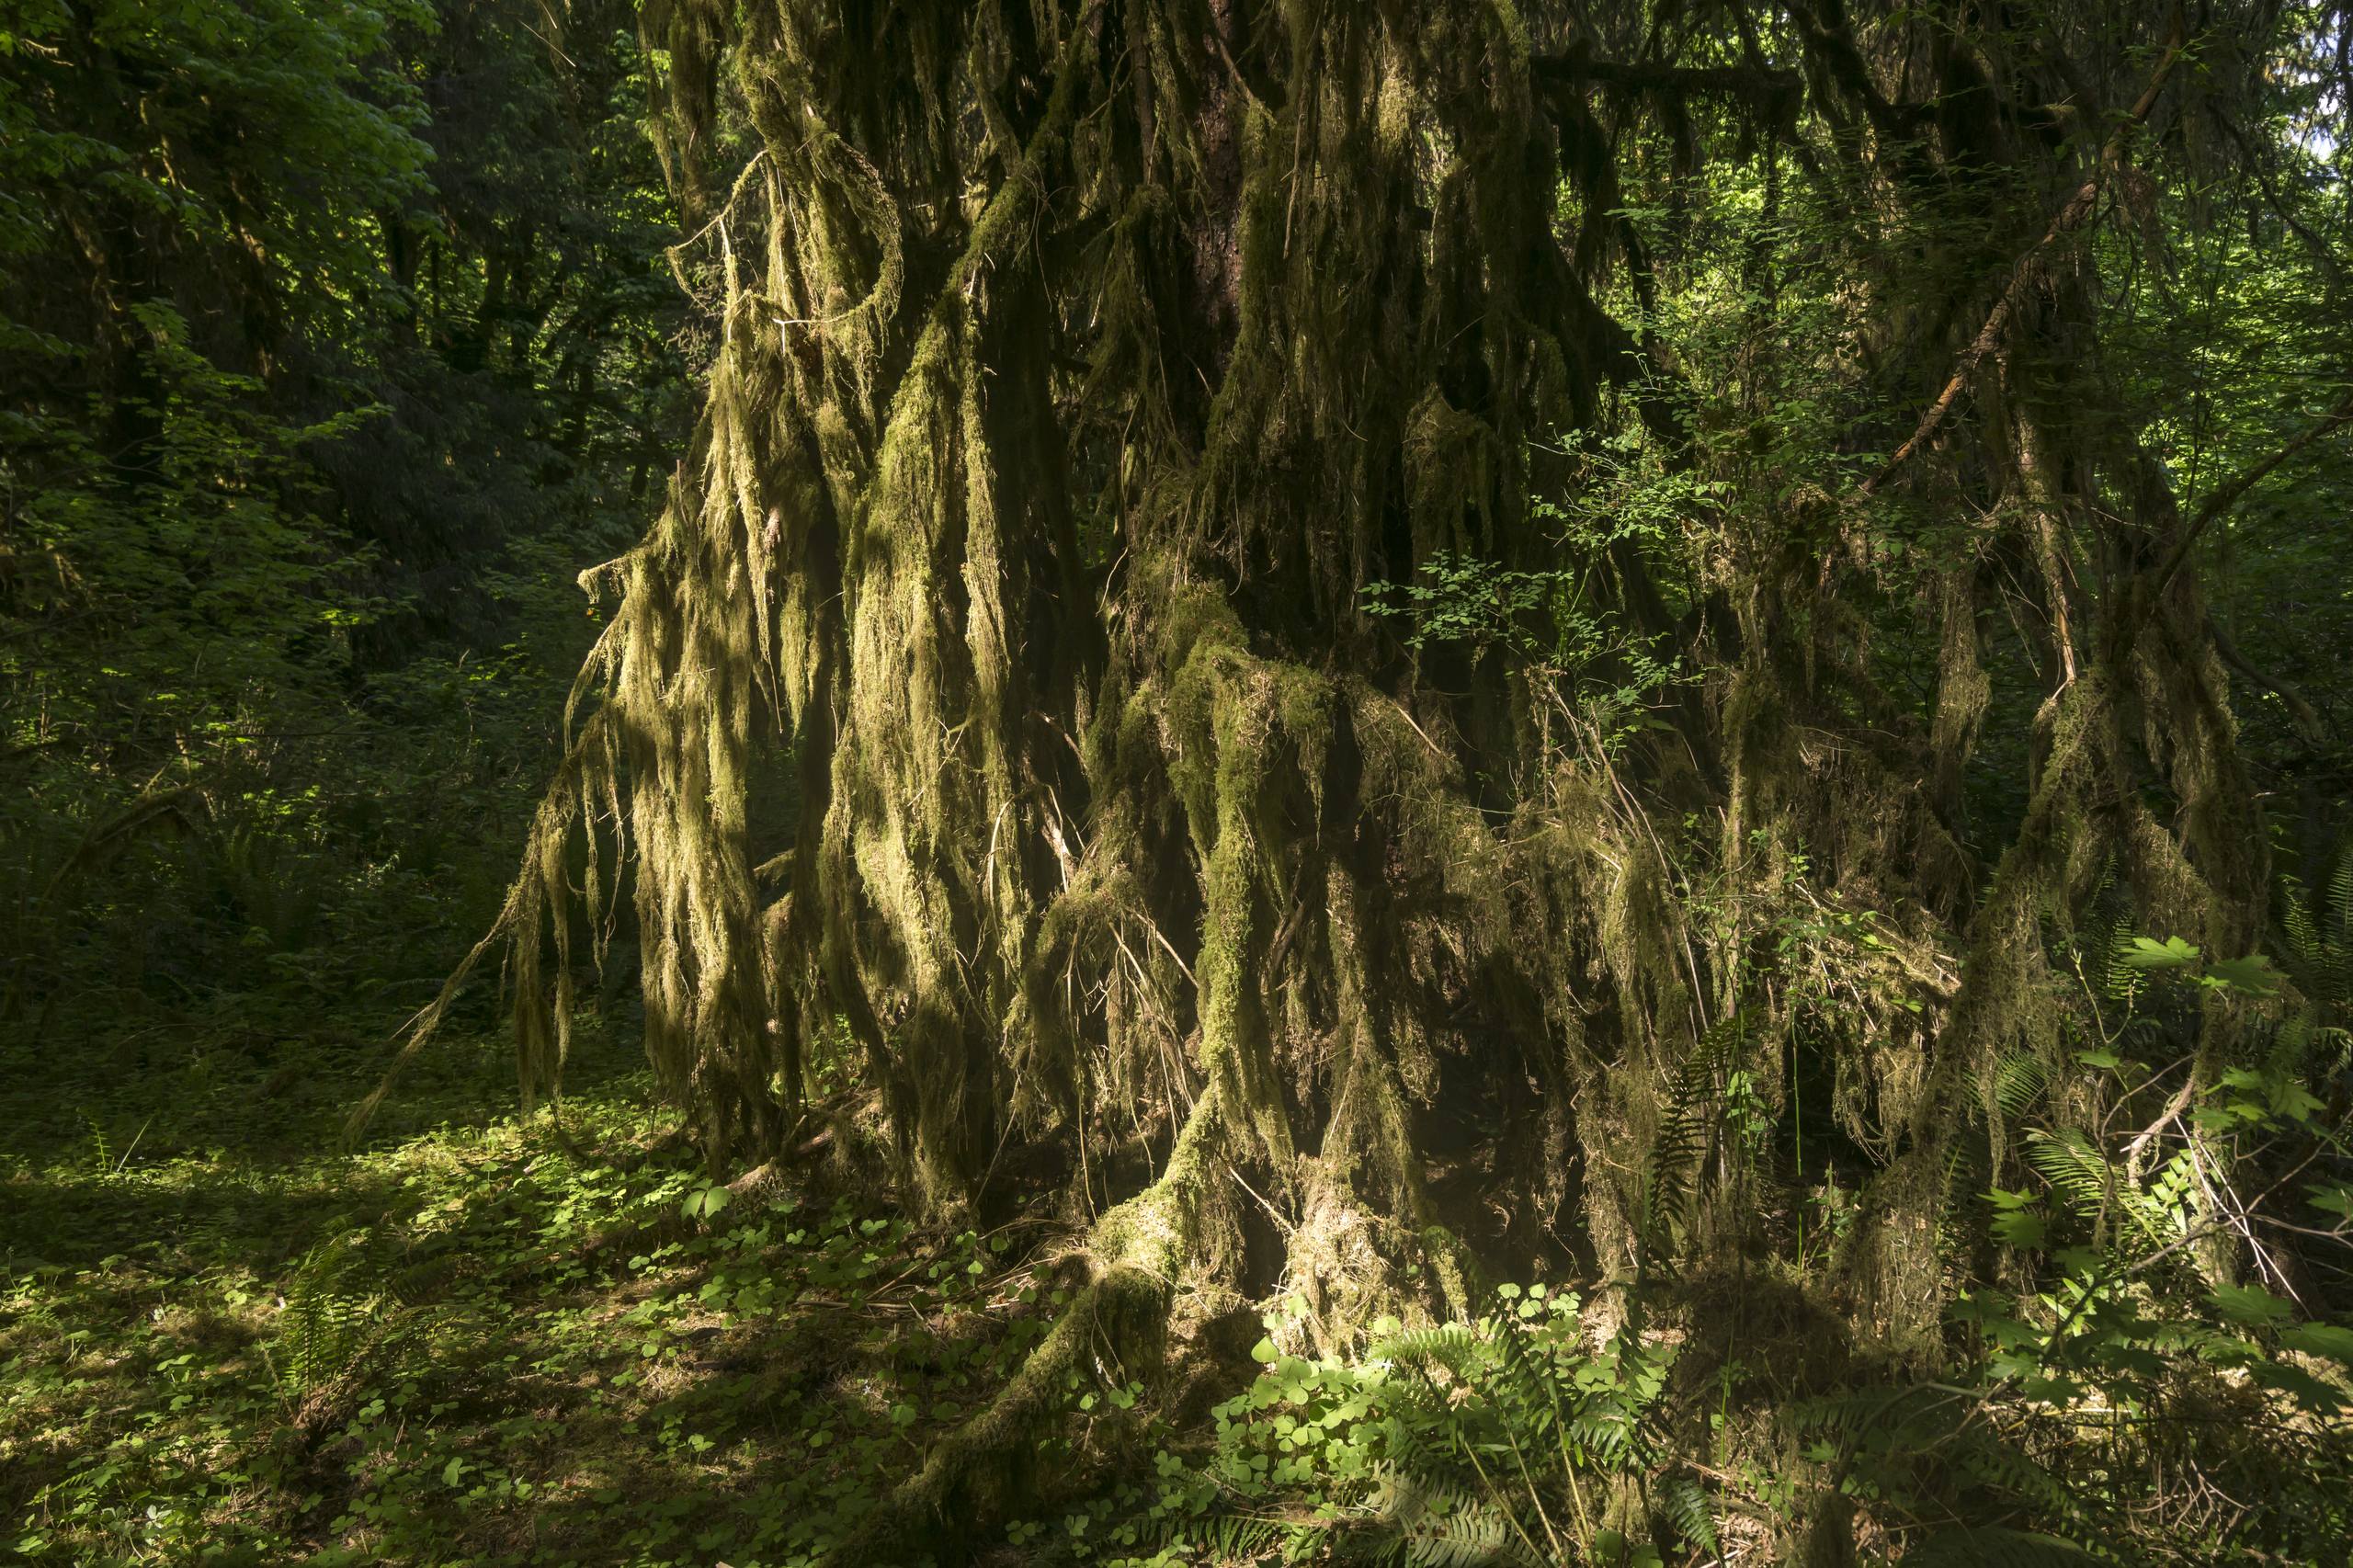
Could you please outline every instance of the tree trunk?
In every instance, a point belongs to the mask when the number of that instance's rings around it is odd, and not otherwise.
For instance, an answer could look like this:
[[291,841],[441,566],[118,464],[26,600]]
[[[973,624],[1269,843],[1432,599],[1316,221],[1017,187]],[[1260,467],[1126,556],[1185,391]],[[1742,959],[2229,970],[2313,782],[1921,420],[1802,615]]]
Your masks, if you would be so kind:
[[[1619,1283],[1723,1253],[1745,1224],[1693,1111],[1746,1073],[1780,1096],[1821,1082],[1868,1185],[1840,1263],[1855,1333],[1899,1350],[1933,1340],[1956,1162],[2004,1158],[1989,1073],[2008,1053],[2063,1058],[2063,980],[2049,949],[2113,881],[2150,927],[2245,952],[2262,906],[2262,841],[2174,499],[2101,389],[2099,278],[2089,235],[2131,191],[2135,131],[2161,132],[2179,24],[2153,15],[2069,67],[2127,116],[2038,119],[2067,93],[2003,32],[1917,17],[1856,24],[1837,6],[1699,9],[1677,54],[1627,6],[1587,30],[1543,6],[1098,0],[1011,6],[704,7],[651,8],[650,40],[675,51],[662,144],[696,226],[680,273],[715,291],[723,334],[699,437],[646,542],[603,572],[620,602],[581,687],[578,738],[506,924],[526,953],[526,1081],[552,1085],[565,1019],[535,984],[542,926],[565,937],[564,837],[592,840],[591,899],[610,895],[615,848],[634,875],[653,1060],[719,1162],[773,1150],[794,1124],[810,1043],[843,1018],[880,1095],[915,1201],[938,1211],[990,1202],[1009,1147],[1051,1147],[1095,1203],[1094,1283],[1004,1402],[917,1478],[911,1507],[969,1496],[1095,1326],[1141,1344],[1185,1278],[1303,1296],[1308,1336],[1342,1342],[1378,1310],[1461,1311],[1471,1263],[1567,1244],[1584,1273]],[[1843,256],[1873,377],[1819,472],[1778,471],[1741,432],[1777,413],[1768,364],[1749,391],[1699,397],[1612,312],[1658,297],[1627,207],[1674,199],[1676,163],[1766,157],[1854,233],[1960,210],[1939,274],[1907,279]],[[1559,670],[1486,643],[1422,642],[1368,608],[1368,590],[1465,560],[1562,585],[1638,648],[1677,665],[1654,725],[1604,736]],[[1693,481],[1694,581],[1662,583],[1655,551],[1569,536],[1529,501],[1603,493],[1587,438],[1631,431]],[[1997,606],[2018,615],[2041,679],[2031,776],[2009,842],[1973,848],[1961,783],[1987,722],[1986,624]],[[1939,653],[1927,700],[1892,696],[1873,626],[1925,615]],[[1902,602],[1889,544],[1926,514],[1942,552]],[[756,801],[797,791],[791,843],[757,840]],[[1936,107],[1903,97],[1925,51],[1943,74]],[[2233,1040],[2217,1015],[2200,1070],[2219,1072]]]

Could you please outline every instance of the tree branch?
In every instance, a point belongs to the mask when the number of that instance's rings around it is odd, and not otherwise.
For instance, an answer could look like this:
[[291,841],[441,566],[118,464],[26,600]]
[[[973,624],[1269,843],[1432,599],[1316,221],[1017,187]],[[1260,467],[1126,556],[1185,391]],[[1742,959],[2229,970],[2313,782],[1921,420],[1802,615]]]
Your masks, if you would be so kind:
[[1884,140],[1897,140],[1910,134],[1928,114],[1928,105],[1893,102],[1880,95],[1870,77],[1869,69],[1844,18],[1835,8],[1827,20],[1812,6],[1792,0],[1788,8],[1811,51],[1824,62],[1833,81],[1850,97],[1861,104],[1875,133]]
[[2128,648],[2161,601],[2173,578],[2178,574],[2204,529],[2234,506],[2254,485],[2302,449],[2353,419],[2353,389],[2313,425],[2268,456],[2247,467],[2208,497],[2180,535],[2155,574],[2154,583],[2125,636],[2122,646]]
[[1978,335],[1963,353],[1941,392],[1923,415],[1913,434],[1860,488],[1861,495],[1870,496],[1936,434],[1958,402],[1976,367],[2001,345],[2010,324],[2024,305],[2048,251],[2062,238],[2083,225],[2095,209],[2106,177],[2120,166],[2132,132],[2146,121],[2183,50],[2184,31],[2181,9],[2177,6],[2169,24],[2165,51],[2146,89],[2107,142],[2090,177],[2075,190],[2054,216],[2042,237],[2017,262],[2000,296]]
[[2292,686],[2268,675],[2250,662],[2210,612],[2206,625],[2216,650],[2225,665],[2256,687],[2268,691],[2280,699],[2301,737],[2315,747],[2325,744],[2328,733],[2319,714]]

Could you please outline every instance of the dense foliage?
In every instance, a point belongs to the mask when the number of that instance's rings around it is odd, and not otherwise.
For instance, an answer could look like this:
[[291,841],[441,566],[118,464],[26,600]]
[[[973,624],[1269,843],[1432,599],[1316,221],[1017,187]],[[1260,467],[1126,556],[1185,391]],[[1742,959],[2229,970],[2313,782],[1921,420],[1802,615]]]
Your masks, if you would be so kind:
[[[1246,0],[331,4],[32,3],[0,17],[0,801],[6,1113],[0,1540],[34,1561],[824,1562],[2331,1562],[2353,1528],[2353,13],[2336,0],[1282,4]],[[480,1047],[510,1005],[522,1104]]]
[[[0,572],[5,602],[7,1017],[74,1033],[99,1008],[162,1030],[246,1028],[253,1006],[298,1017],[355,983],[429,981],[452,933],[489,899],[483,855],[500,837],[480,808],[515,767],[536,768],[550,727],[545,687],[583,644],[573,574],[634,531],[636,509],[678,435],[681,312],[659,252],[675,233],[638,125],[644,89],[626,10],[574,15],[574,37],[549,40],[533,8],[155,6],[23,7],[0,34]],[[366,954],[423,940],[393,965]]]

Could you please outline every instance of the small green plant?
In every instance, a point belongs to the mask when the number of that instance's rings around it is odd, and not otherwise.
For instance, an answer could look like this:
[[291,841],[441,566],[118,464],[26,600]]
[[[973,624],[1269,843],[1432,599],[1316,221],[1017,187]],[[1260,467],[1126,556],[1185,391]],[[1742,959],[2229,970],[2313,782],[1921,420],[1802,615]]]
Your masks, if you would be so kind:
[[1658,1563],[1658,1545],[1630,1540],[1628,1522],[1606,1516],[1613,1484],[1626,1477],[1648,1478],[1665,1543],[1711,1549],[1715,1530],[1711,1502],[1691,1475],[1674,1469],[1658,1416],[1674,1350],[1647,1341],[1631,1322],[1597,1346],[1588,1342],[1575,1293],[1538,1284],[1496,1286],[1483,1318],[1411,1329],[1385,1321],[1360,1358],[1313,1360],[1282,1353],[1267,1338],[1254,1351],[1263,1369],[1251,1388],[1216,1409],[1216,1449],[1203,1463],[1161,1454],[1159,1494],[1149,1509],[1169,1544],[1285,1551],[1289,1562],[1356,1542],[1420,1568],[1570,1562]]
[[342,1232],[313,1246],[293,1268],[279,1299],[278,1333],[261,1347],[299,1426],[315,1431],[344,1412],[369,1381],[418,1345],[431,1322],[429,1309],[467,1267],[468,1258],[455,1252],[420,1259],[400,1259],[375,1232],[361,1228]]

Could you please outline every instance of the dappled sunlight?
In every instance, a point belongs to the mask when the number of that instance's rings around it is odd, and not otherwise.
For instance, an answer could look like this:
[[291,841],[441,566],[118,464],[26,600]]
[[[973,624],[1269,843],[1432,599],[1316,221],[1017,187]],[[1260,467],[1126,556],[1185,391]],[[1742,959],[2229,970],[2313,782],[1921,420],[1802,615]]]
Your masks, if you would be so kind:
[[2337,1568],[2353,1518],[2353,0],[25,0],[0,25],[0,1543],[36,1564],[540,1568]]

